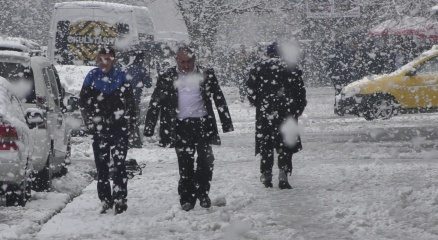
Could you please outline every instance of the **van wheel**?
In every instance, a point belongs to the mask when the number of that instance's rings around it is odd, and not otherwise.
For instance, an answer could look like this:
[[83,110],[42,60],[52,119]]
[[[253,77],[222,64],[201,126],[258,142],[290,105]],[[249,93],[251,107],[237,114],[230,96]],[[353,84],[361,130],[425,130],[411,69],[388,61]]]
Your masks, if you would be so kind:
[[398,109],[399,105],[395,99],[390,95],[378,94],[380,95],[373,96],[369,98],[366,102],[365,111],[363,115],[366,120],[370,120],[379,119],[385,120],[390,118],[398,113]]
[[35,177],[33,186],[35,191],[50,191],[52,186],[52,177],[53,171],[51,165],[53,163],[54,157],[53,141],[52,140],[51,146],[51,150],[49,151],[49,155],[44,168],[40,171],[35,174]]

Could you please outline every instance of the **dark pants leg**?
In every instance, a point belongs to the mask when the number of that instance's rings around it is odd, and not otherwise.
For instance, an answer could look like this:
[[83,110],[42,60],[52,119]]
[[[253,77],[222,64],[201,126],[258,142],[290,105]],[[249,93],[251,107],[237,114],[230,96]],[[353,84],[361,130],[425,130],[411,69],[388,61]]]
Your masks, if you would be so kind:
[[182,206],[185,203],[190,203],[194,204],[196,200],[195,195],[194,169],[194,165],[195,145],[187,145],[185,146],[180,146],[176,147],[176,152],[178,160],[179,171],[180,177],[178,187],[178,192],[180,196],[180,202]]
[[291,150],[286,147],[282,147],[278,149],[277,148],[278,156],[278,166],[280,170],[284,170],[286,173],[291,174],[292,172],[293,167],[292,164],[292,158],[293,154]]
[[113,200],[119,200],[126,199],[127,195],[127,184],[128,180],[127,175],[125,163],[128,147],[128,139],[123,137],[114,140],[114,145],[111,150],[111,154],[113,159],[114,164],[113,187]]
[[195,179],[197,190],[197,197],[201,197],[209,194],[210,188],[210,183],[212,179],[214,164],[214,157],[213,153],[212,148],[209,144],[198,144],[196,149],[198,156],[196,161],[197,165]]
[[[112,135],[108,137],[104,137],[94,136],[93,148],[98,176],[97,190],[99,199],[108,203],[112,203],[114,199],[125,199],[127,195],[127,178],[125,162],[128,146],[127,147],[128,142],[127,138],[119,135]],[[114,185],[113,188],[113,194],[111,194],[111,187],[109,179],[109,170],[110,160],[111,156],[113,160],[115,172],[113,178]]]
[[109,179],[110,152],[110,147],[109,143],[103,138],[95,137],[92,145],[94,154],[98,178],[97,186],[98,196],[100,200],[108,203],[112,203],[111,187]]
[[[209,193],[210,187],[210,183],[212,179],[214,156],[211,146],[205,141],[204,120],[202,119],[187,119],[189,120],[178,121],[176,130],[178,139],[176,146],[176,151],[178,159],[180,178],[178,188],[178,192],[180,196],[180,204],[189,203],[195,204],[196,198]],[[198,155],[196,161],[197,166],[196,168],[196,173],[194,169],[195,155],[196,151]]]
[[260,169],[260,171],[262,174],[267,173],[272,174],[272,170],[274,162],[274,150],[272,147],[268,146],[263,146],[260,152],[261,160]]
[[140,105],[139,101],[137,107],[136,105],[135,114],[136,112],[135,121],[135,125],[134,127],[130,129],[130,131],[129,136],[130,134],[129,141],[129,146],[135,148],[141,148],[142,146],[142,142],[140,130]]

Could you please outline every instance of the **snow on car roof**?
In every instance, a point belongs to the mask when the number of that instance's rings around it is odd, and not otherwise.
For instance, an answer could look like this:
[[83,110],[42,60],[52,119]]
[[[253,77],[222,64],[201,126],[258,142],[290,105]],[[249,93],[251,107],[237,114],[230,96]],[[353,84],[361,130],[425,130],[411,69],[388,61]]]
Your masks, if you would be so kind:
[[30,61],[30,57],[27,53],[14,51],[0,51],[0,58],[7,58],[9,61],[9,59],[13,61],[24,62]]
[[24,51],[36,50],[40,50],[41,48],[41,46],[37,43],[31,40],[23,38],[13,37],[0,37],[0,47],[7,47],[16,49]]

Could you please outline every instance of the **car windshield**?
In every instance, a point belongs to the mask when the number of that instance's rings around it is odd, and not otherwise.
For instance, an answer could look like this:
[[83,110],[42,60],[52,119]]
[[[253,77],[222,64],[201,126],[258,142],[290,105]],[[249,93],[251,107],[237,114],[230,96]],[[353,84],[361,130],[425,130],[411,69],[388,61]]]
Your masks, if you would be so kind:
[[406,64],[398,69],[399,70],[394,71],[394,74],[398,74],[405,71],[412,70],[417,63],[422,60],[433,55],[429,54],[431,53],[426,52],[415,58],[411,61]]
[[36,97],[35,98],[34,80],[33,73],[30,67],[24,65],[20,63],[0,62],[0,76],[3,77],[12,83],[19,82],[17,81],[23,80],[27,83],[32,87],[32,91],[26,96],[26,103],[32,103],[34,102]]

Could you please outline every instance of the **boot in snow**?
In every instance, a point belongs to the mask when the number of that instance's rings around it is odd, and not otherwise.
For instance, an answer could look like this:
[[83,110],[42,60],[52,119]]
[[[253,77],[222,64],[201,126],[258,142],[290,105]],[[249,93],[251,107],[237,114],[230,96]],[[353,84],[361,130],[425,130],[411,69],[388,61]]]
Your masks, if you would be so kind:
[[292,187],[289,183],[288,181],[287,172],[284,170],[280,169],[279,174],[279,188],[282,189],[292,189]]
[[116,200],[115,203],[115,215],[120,214],[126,211],[128,207],[127,204],[127,200],[125,199],[121,199],[123,200]]
[[265,172],[264,174],[263,172],[260,178],[260,181],[263,183],[266,188],[271,188],[273,187],[272,180],[272,173]]
[[210,208],[211,206],[211,201],[208,195],[204,195],[199,198],[200,204],[201,207],[206,208]]
[[184,211],[189,211],[193,209],[194,208],[194,204],[190,203],[187,202],[187,203],[182,204],[181,207]]
[[110,202],[103,201],[102,204],[100,212],[100,214],[105,214],[108,210],[113,208],[113,204],[114,203]]

